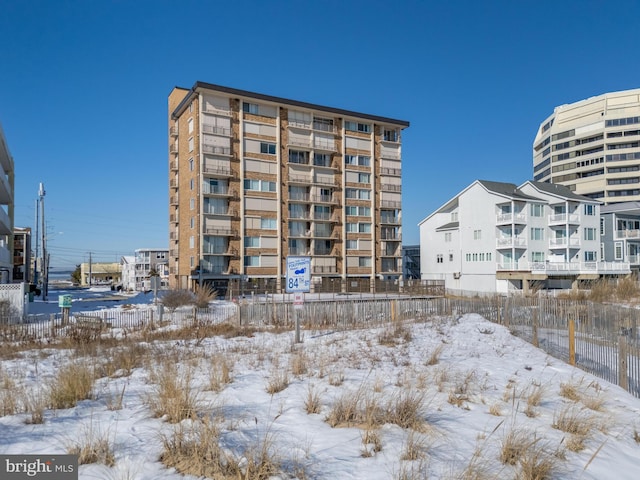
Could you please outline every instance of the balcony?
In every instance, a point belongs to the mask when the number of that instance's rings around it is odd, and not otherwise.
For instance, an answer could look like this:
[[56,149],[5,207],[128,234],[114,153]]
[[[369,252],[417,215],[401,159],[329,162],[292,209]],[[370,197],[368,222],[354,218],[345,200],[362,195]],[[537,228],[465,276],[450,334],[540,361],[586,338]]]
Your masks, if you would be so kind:
[[288,120],[288,126],[294,128],[304,129],[309,130],[311,129],[311,122]]
[[202,131],[203,133],[216,135],[223,136],[231,136],[232,132],[233,131],[229,128],[225,128],[212,125],[203,124],[202,127]]
[[202,146],[202,150],[204,153],[230,156],[231,154],[231,148],[229,147],[224,147],[212,145],[206,145],[206,144]]
[[178,196],[176,195],[170,197],[170,205],[178,205]]
[[314,212],[313,215],[313,220],[324,221],[330,221],[332,216],[332,212],[327,212],[323,211],[321,212]]
[[401,234],[398,232],[386,232],[382,231],[380,235],[380,239],[382,240],[401,241]]
[[312,184],[313,182],[311,175],[289,175],[288,183],[292,184]]
[[178,162],[177,160],[174,160],[170,161],[170,170],[173,171],[177,171],[178,169]]
[[178,221],[177,215],[175,214],[170,214],[170,219],[169,217],[170,223],[177,223]]
[[289,211],[288,214],[288,218],[293,220],[294,219],[299,219],[310,220],[311,218],[311,213],[308,211]]
[[335,125],[333,124],[326,123],[317,121],[314,120],[313,125],[313,130],[332,133],[336,133],[337,129]]
[[178,236],[177,232],[170,232],[170,240],[174,241],[177,240],[178,240]]
[[399,201],[381,200],[380,204],[381,208],[385,208],[400,209],[401,207],[401,202]]
[[309,193],[297,192],[290,192],[289,195],[289,201],[292,202],[301,202],[306,203],[310,202],[310,195]]
[[523,260],[509,262],[497,263],[496,266],[497,271],[521,271],[530,272],[534,274],[541,274],[550,276],[590,274],[621,274],[630,273],[630,266],[629,262],[531,262]]
[[311,148],[311,139],[309,138],[302,138],[296,137],[292,138],[290,137],[288,141],[288,145],[290,146],[294,146],[306,148]]
[[178,145],[174,143],[175,144],[171,144],[169,148],[170,153],[174,154],[178,154]]
[[527,242],[526,238],[515,236],[511,237],[503,237],[496,240],[496,249],[511,248],[527,248]]
[[549,247],[552,249],[571,247],[578,248],[580,247],[581,243],[579,238],[574,238],[568,237],[570,238],[564,237],[566,238],[554,238],[549,240]]
[[312,236],[315,238],[321,238],[328,239],[332,237],[332,233],[330,229],[321,229],[317,228],[312,231]]
[[332,195],[312,195],[310,200],[314,203],[325,203],[336,204],[337,202]]
[[329,248],[317,248],[313,249],[312,255],[317,256],[330,256],[331,254],[331,249]]
[[396,176],[401,176],[401,169],[382,167],[381,170],[381,174],[383,175]]
[[330,178],[320,177],[317,176],[312,179],[312,183],[320,185],[329,186],[336,186],[337,184],[336,180],[334,178]]
[[231,189],[226,185],[212,185],[208,183],[204,183],[202,187],[202,194],[210,196],[226,196],[235,197],[235,190]]
[[337,151],[335,144],[335,141],[329,142],[319,141],[317,138],[314,142],[313,147],[316,150],[333,152]]
[[210,228],[205,228],[203,232],[205,235],[216,236],[234,236],[233,230],[226,228],[214,228],[208,227]]
[[316,265],[312,265],[311,270],[312,268],[312,273],[317,274],[333,274],[337,273],[337,267],[335,266],[329,266],[325,265],[321,266]]
[[226,247],[228,248],[216,249],[212,248],[208,250],[203,251],[203,255],[218,256],[227,256],[236,257],[238,252],[236,248],[232,247]]
[[303,248],[297,247],[299,248],[289,248],[289,255],[303,256],[307,256],[311,254],[311,252],[309,248],[301,247]]
[[224,109],[204,102],[202,105],[202,111],[205,113],[209,113],[227,116],[231,116],[232,115],[232,111],[228,108]]
[[555,214],[549,216],[549,225],[558,224],[564,224],[568,223],[573,224],[580,224],[580,215],[574,213],[572,214],[561,213]]
[[206,166],[206,164],[203,168],[203,173],[206,175],[220,177],[230,177],[233,175],[231,170],[229,167],[213,166]]
[[204,208],[203,214],[207,215],[220,216],[235,216],[235,211],[227,206],[219,206],[213,207],[209,206]]
[[526,213],[520,212],[514,213],[501,213],[496,216],[496,224],[500,225],[501,224],[513,224],[511,223],[526,224],[527,222],[527,217]]
[[178,135],[178,127],[176,126],[171,126],[169,130],[170,136],[175,137],[179,136]]
[[307,230],[295,229],[296,230],[291,230],[289,233],[289,238],[310,238],[312,233],[311,230]]
[[630,264],[636,265],[640,263],[640,255],[629,255],[628,258]]
[[179,250],[177,249],[171,249],[170,252],[169,251],[171,257],[176,258],[179,256]]
[[615,238],[618,239],[640,239],[640,230],[628,230],[624,229],[626,230],[616,230],[615,233]]
[[381,225],[382,224],[395,225],[399,225],[401,222],[398,216],[386,215],[382,215],[380,218]]
[[176,189],[178,188],[178,181],[176,179],[172,179],[171,181],[170,179],[170,187]]

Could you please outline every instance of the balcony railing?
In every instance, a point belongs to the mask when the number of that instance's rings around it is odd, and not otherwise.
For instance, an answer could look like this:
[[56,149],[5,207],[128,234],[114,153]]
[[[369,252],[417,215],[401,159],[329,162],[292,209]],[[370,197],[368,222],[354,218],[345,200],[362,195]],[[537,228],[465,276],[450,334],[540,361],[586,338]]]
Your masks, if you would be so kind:
[[202,131],[203,133],[212,134],[223,136],[230,136],[232,132],[230,128],[227,128],[210,125],[204,124],[202,126]]
[[337,131],[336,126],[332,124],[328,124],[314,121],[313,124],[313,129],[315,130],[327,132],[334,133]]
[[569,246],[570,247],[579,247],[581,243],[579,238],[555,238],[549,240],[550,248],[560,248]]
[[312,195],[311,198],[312,202],[317,203],[336,203],[332,195]]
[[401,234],[397,232],[383,232],[385,231],[381,232],[380,239],[383,240],[387,240],[400,241],[401,239]]
[[176,179],[172,179],[171,181],[170,179],[170,187],[173,188],[178,188],[178,181]]
[[219,206],[213,207],[209,206],[208,209],[206,206],[203,210],[203,213],[207,215],[214,215],[231,216],[235,213],[233,209],[226,206]]
[[561,213],[559,214],[554,214],[549,216],[549,223],[580,223],[580,214],[571,214]]
[[332,213],[330,212],[314,212],[313,215],[313,219],[316,220],[323,220],[328,221],[331,219]]
[[229,167],[225,167],[215,166],[217,167],[210,166],[206,166],[206,164],[203,168],[203,172],[206,174],[210,175],[223,176],[227,177],[232,176],[232,172],[230,168]]
[[628,238],[636,239],[636,238],[640,239],[640,230],[632,229],[626,230],[628,229],[624,229],[622,230],[616,230],[615,233],[615,238],[619,239]]
[[174,136],[178,136],[178,128],[177,126],[174,126],[170,127],[170,135],[176,137]]
[[227,155],[231,155],[231,151],[230,147],[224,147],[212,145],[206,145],[206,144],[202,146],[202,149],[204,153],[214,154]]
[[313,183],[312,179],[310,175],[290,175],[289,178],[289,183],[297,183],[308,184]]
[[297,192],[293,192],[289,194],[289,199],[290,201],[309,202],[310,200],[310,194],[308,193]]
[[630,273],[630,266],[629,262],[532,262],[522,260],[518,261],[497,263],[496,266],[497,271],[524,271],[536,274],[557,275],[564,275],[569,274],[573,275],[590,273],[597,274]]
[[496,244],[497,248],[523,247],[527,247],[527,242],[526,238],[518,237],[504,237],[496,239]]
[[513,223],[513,222],[518,223],[527,223],[527,217],[526,213],[520,212],[515,213],[504,213],[496,215],[496,221],[498,224]]
[[401,176],[401,169],[382,167],[381,170],[381,174],[385,175],[396,176]]
[[401,203],[402,202],[398,201],[381,200],[381,207],[384,208],[392,208],[396,209],[401,208]]
[[332,274],[337,273],[337,268],[336,266],[332,266],[322,265],[323,266],[316,265],[312,265],[312,272],[315,274]]
[[173,171],[177,171],[178,169],[178,161],[176,160],[172,160],[170,163],[170,169]]
[[177,154],[178,152],[178,145],[176,144],[171,144],[169,148],[170,153]]
[[170,204],[173,205],[177,205],[178,203],[178,196],[171,196],[170,199]]
[[232,195],[233,191],[229,189],[228,185],[212,185],[208,183],[204,183],[202,187],[202,193],[206,195],[218,195],[227,196]]
[[297,211],[293,211],[295,212],[289,212],[288,214],[288,218],[291,219],[303,219],[307,220],[311,219],[311,215],[310,212],[306,211],[301,211],[303,212]]
[[386,224],[399,224],[401,223],[398,216],[381,215],[381,223]]
[[636,264],[640,263],[640,255],[629,255],[628,258],[630,264]]
[[207,103],[203,104],[203,112],[208,113],[219,114],[227,116],[230,116],[232,112],[229,108],[225,109],[213,106]]
[[382,150],[380,154],[381,158],[384,158],[397,160],[401,159],[401,155],[399,151],[390,151],[383,149]]
[[329,248],[315,248],[313,251],[312,255],[321,256],[329,256],[331,253],[331,249]]
[[205,228],[204,230],[204,234],[206,235],[215,236],[233,236],[233,230],[224,228]]
[[332,151],[332,152],[336,151],[335,141],[333,142],[326,142],[318,141],[317,138],[314,142],[314,149],[328,151]]
[[309,129],[311,129],[311,122],[301,122],[290,120],[288,122],[288,126],[296,128]]
[[311,251],[310,252],[309,248],[301,247],[303,248],[289,248],[289,254],[292,255],[296,255],[305,256],[310,255]]

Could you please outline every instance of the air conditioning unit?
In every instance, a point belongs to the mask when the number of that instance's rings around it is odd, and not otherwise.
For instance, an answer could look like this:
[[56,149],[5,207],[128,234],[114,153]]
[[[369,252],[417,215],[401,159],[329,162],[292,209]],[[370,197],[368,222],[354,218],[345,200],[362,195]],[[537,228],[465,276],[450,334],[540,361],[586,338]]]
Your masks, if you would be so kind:
[[461,273],[459,272],[454,272],[453,274],[453,278],[455,279],[459,279],[461,277]]

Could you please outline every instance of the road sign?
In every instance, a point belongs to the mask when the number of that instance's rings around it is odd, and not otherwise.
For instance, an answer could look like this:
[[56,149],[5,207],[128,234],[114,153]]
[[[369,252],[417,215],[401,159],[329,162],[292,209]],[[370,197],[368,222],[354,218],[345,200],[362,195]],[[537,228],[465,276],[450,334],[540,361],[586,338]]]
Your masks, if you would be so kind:
[[287,258],[286,281],[286,293],[306,292],[310,292],[310,269],[311,261],[310,257],[288,256]]

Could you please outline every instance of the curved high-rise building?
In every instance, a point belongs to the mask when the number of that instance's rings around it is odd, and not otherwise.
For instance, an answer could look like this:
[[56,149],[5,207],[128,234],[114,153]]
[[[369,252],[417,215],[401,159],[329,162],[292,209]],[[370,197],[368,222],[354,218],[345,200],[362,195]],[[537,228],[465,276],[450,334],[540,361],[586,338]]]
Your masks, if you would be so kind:
[[533,177],[535,181],[565,185],[577,194],[597,199],[605,203],[640,201],[640,88],[600,95],[574,103],[556,107],[551,115],[541,123],[533,144]]

